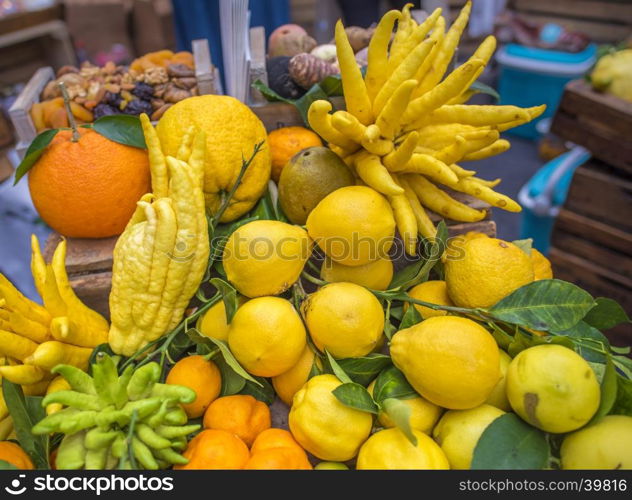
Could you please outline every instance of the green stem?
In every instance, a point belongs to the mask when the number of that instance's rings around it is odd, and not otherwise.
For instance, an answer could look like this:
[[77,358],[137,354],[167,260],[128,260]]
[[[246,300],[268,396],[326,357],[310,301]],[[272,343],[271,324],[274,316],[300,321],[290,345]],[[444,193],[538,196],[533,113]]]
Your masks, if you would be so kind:
[[134,435],[135,427],[138,416],[137,410],[134,410],[130,420],[128,432],[126,438],[127,449],[129,461],[132,469],[138,469],[136,462],[135,455],[134,455],[132,442]]
[[80,137],[74,115],[72,113],[70,106],[70,99],[64,82],[59,82],[58,85],[61,91],[63,98],[65,109],[72,132],[71,142],[78,142]]
[[393,293],[388,291],[384,292],[369,289],[371,292],[379,298],[390,300],[398,300],[424,306],[434,310],[443,310],[460,314],[471,315],[487,320],[487,316],[479,309],[472,309],[431,303],[414,298],[404,292]]
[[307,272],[303,271],[301,275],[301,277],[306,279],[308,281],[318,286],[323,286],[329,283],[327,282],[314,277],[307,273]]

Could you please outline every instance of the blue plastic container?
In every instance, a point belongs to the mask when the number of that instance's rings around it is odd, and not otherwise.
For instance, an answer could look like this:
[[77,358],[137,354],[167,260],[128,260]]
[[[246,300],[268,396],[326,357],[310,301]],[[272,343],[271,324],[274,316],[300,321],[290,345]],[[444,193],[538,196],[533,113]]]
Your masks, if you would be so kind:
[[[584,51],[577,53],[569,53],[528,47],[516,44],[508,44],[499,50],[496,57],[500,67],[500,75],[498,88],[501,104],[509,104],[524,107],[528,107],[546,104],[547,108],[545,112],[539,119],[553,116],[561,99],[564,87],[569,81],[582,77],[592,66],[596,59],[596,46],[592,43]],[[536,129],[537,120],[511,130],[510,133],[535,140],[539,135]]]

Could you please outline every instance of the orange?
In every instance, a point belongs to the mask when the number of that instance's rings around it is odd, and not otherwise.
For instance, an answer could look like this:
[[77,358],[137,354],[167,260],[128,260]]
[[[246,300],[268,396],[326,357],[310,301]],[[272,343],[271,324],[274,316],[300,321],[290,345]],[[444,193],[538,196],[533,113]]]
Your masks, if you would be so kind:
[[250,455],[249,450],[242,440],[232,433],[224,430],[212,429],[214,430],[205,430],[201,432],[192,439],[183,453],[183,456],[189,459],[189,463],[185,465],[175,465],[173,469],[242,469],[248,460]]
[[269,133],[268,138],[268,144],[270,149],[272,164],[272,177],[274,181],[278,183],[282,169],[293,156],[306,148],[324,146],[319,136],[310,130],[306,128],[298,126],[279,128]]
[[0,459],[9,463],[22,470],[31,470],[35,469],[34,465],[29,456],[20,446],[13,442],[9,441],[0,441]]
[[121,234],[134,211],[138,200],[150,190],[150,178],[149,165],[146,151],[114,142],[90,129],[79,128],[80,139],[76,142],[71,142],[71,131],[59,131],[29,173],[29,187],[33,202],[42,219],[53,229],[64,236],[82,238],[103,238]]
[[204,415],[203,426],[208,429],[222,429],[233,433],[243,440],[248,446],[252,445],[256,437],[271,426],[271,416],[268,406],[249,395],[233,395],[219,398],[210,404]]
[[195,391],[197,396],[193,403],[185,404],[182,405],[189,418],[194,418],[201,417],[211,403],[219,396],[221,389],[221,374],[216,364],[199,355],[193,355],[184,358],[177,362],[170,371],[166,379],[166,384],[180,385],[188,387]]
[[312,469],[306,453],[295,440],[291,434],[286,430],[274,428],[270,428],[260,433],[254,442],[251,448],[251,456],[244,469],[265,469],[269,470],[276,469]]

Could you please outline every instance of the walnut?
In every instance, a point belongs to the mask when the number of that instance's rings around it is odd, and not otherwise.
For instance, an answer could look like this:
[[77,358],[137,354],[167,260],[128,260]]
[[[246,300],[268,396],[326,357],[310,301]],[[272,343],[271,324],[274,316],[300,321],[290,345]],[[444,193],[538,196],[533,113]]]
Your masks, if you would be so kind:
[[155,84],[165,83],[169,81],[169,77],[165,68],[159,67],[153,67],[145,70],[144,75],[144,82],[151,85],[157,85]]

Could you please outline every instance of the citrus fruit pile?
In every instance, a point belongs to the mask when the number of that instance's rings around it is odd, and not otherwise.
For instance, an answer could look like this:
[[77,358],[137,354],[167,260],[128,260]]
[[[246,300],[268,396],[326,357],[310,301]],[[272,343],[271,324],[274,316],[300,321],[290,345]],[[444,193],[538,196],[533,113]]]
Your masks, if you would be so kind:
[[[454,190],[469,194],[500,208],[519,210],[518,205],[458,163],[501,153],[509,145],[498,133],[536,117],[543,109],[467,105],[472,85],[491,56],[496,42],[488,37],[470,60],[445,76],[472,7],[469,2],[448,31],[439,9],[418,25],[406,7],[383,16],[369,45],[366,76],[361,74],[341,23],[335,31],[346,109],[331,114],[329,101],[315,101],[308,110],[312,131],[298,126],[267,132],[252,110],[232,97],[211,95],[187,98],[169,107],[155,127],[145,114],[131,123],[96,121],[92,129],[52,132],[37,141],[19,175],[32,167],[29,183],[38,209],[49,224],[66,236],[118,236],[113,258],[110,323],[78,300],[67,279],[64,240],[47,265],[34,239],[32,271],[44,305],[27,300],[0,274],[0,374],[3,378],[0,411],[0,459],[16,468],[101,469],[627,469],[632,468],[632,365],[629,346],[612,346],[602,331],[630,321],[616,301],[591,295],[573,284],[554,278],[550,261],[526,240],[510,242],[477,232],[453,235],[444,221],[432,224],[428,210],[452,220],[475,222],[486,215],[452,198]],[[63,210],[58,201],[66,199],[78,210]],[[401,244],[411,259],[402,262]]]

